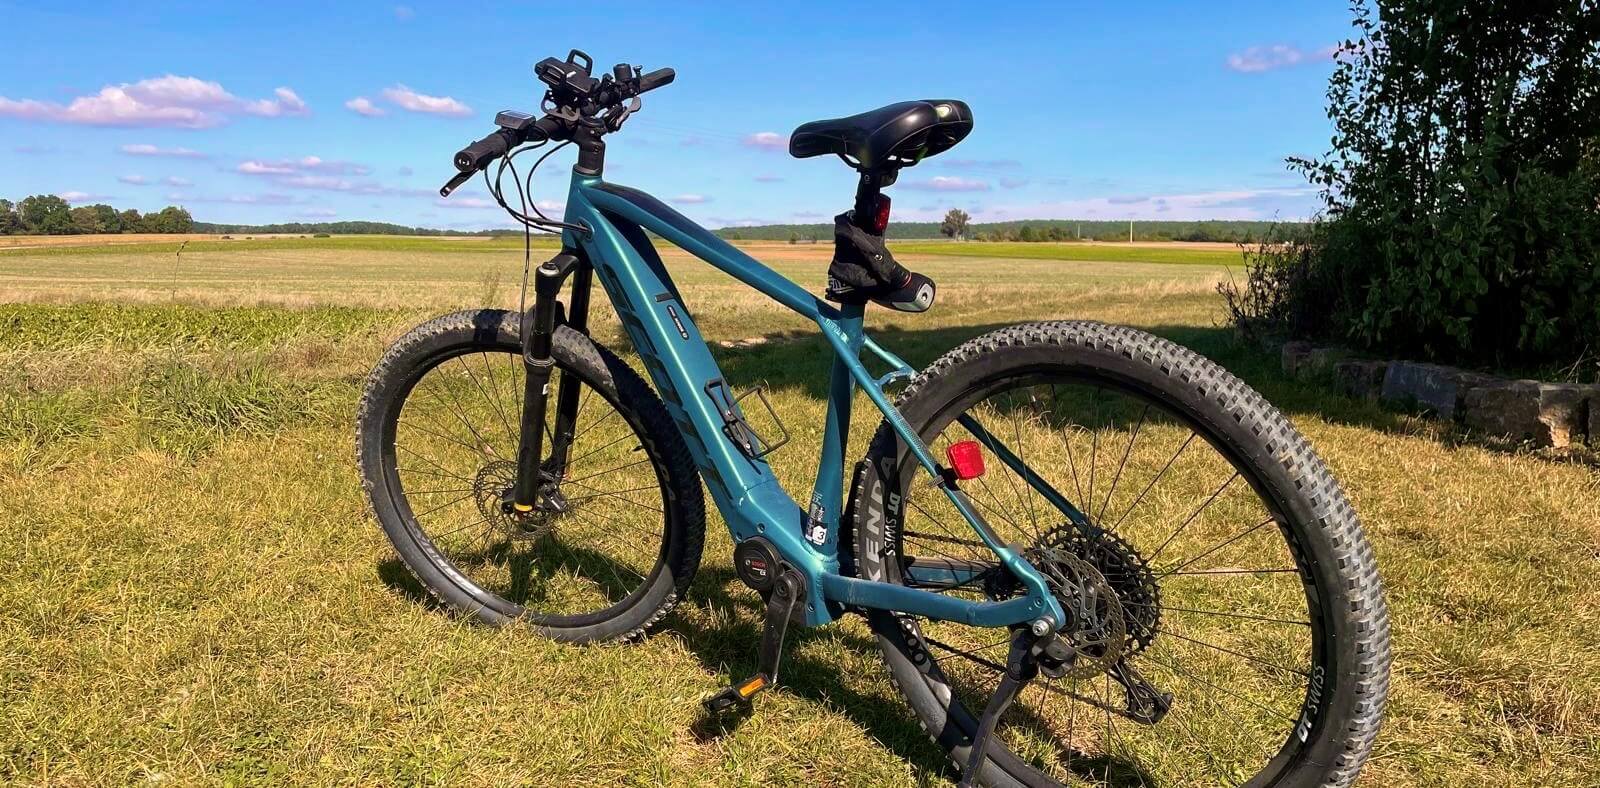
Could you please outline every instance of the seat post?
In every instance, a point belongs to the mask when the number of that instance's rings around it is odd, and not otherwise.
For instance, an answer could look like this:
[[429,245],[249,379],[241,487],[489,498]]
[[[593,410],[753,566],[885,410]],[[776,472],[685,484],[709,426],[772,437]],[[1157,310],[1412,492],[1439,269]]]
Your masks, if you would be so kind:
[[883,171],[862,169],[860,175],[854,206],[854,219],[857,227],[870,232],[874,230],[873,219],[882,187],[893,183],[895,178],[893,170]]

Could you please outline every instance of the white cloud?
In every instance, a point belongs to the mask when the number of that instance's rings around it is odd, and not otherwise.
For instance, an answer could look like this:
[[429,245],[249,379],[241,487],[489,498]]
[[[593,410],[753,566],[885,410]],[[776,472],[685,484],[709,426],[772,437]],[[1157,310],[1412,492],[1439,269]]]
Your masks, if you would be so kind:
[[16,100],[0,96],[0,115],[28,120],[99,126],[205,128],[224,124],[230,114],[246,114],[270,117],[308,114],[308,107],[291,89],[279,87],[273,99],[247,100],[238,98],[215,82],[169,74],[163,77],[105,86],[96,94],[77,97],[67,104],[27,99]]
[[[962,205],[978,222],[1030,219],[1190,220],[1219,219],[1264,219],[1276,216],[1289,220],[1304,218],[1314,212],[1316,207],[1312,202],[1317,190],[1309,187],[1220,190],[1174,194],[1126,196],[1097,196],[1041,202]],[[903,218],[910,220],[936,220],[942,215],[947,206],[908,210]]]
[[208,158],[208,155],[185,147],[162,148],[151,144],[129,144],[120,146],[119,151],[127,155],[142,156],[201,159]]
[[188,187],[193,185],[193,182],[184,178],[173,176],[162,177],[161,184],[174,187]]
[[1021,162],[1014,159],[942,159],[938,161],[941,166],[953,169],[1015,169],[1021,167]]
[[249,102],[244,105],[244,113],[264,117],[277,117],[287,115],[309,115],[309,108],[294,91],[284,87],[275,88],[275,99],[266,99]]
[[747,135],[743,140],[744,146],[770,151],[783,151],[787,149],[787,139],[782,135],[768,130]]
[[79,191],[65,191],[60,192],[55,195],[69,203],[80,203],[111,199],[109,196]]
[[1226,60],[1226,66],[1231,70],[1242,73],[1258,73],[1290,67],[1306,63],[1325,61],[1333,58],[1339,49],[1335,46],[1331,46],[1309,51],[1287,44],[1276,44],[1264,46],[1253,46],[1241,51],[1230,54]]
[[197,196],[179,192],[166,194],[166,199],[178,203],[207,203],[253,205],[287,205],[295,203],[296,199],[290,195],[278,193],[244,194],[239,194],[220,196]]
[[117,180],[122,183],[126,184],[140,186],[147,185],[151,182],[145,176],[139,175],[125,175],[118,176]]
[[383,97],[392,103],[408,111],[429,114],[435,114],[458,117],[466,116],[472,114],[471,108],[452,97],[437,97],[419,93],[403,84],[398,84],[382,91]]
[[451,199],[438,199],[434,203],[441,207],[457,209],[472,209],[476,210],[489,209],[496,209],[500,207],[493,201],[485,198],[469,197],[456,197]]
[[400,21],[409,21],[414,18],[415,14],[414,9],[406,5],[399,5],[394,7],[393,12],[396,18]]
[[344,106],[353,112],[368,117],[380,117],[386,115],[387,111],[377,106],[366,97],[359,96],[345,102]]
[[372,173],[368,166],[348,162],[325,160],[315,156],[306,156],[298,159],[269,161],[257,160],[247,160],[235,167],[238,173],[250,175],[287,176],[308,173],[318,173],[322,174],[364,176]]
[[754,177],[754,181],[761,183],[771,183],[782,182],[784,179],[780,176],[768,174],[759,174]]
[[953,176],[936,176],[924,181],[919,181],[904,183],[901,187],[910,190],[952,192],[965,192],[986,191],[990,190],[990,185],[984,181]]
[[686,205],[703,204],[709,202],[710,198],[697,194],[682,194],[671,198],[671,202],[682,205]]
[[331,208],[312,208],[295,214],[297,217],[302,218],[316,219],[321,218],[323,219],[337,216],[337,211]]

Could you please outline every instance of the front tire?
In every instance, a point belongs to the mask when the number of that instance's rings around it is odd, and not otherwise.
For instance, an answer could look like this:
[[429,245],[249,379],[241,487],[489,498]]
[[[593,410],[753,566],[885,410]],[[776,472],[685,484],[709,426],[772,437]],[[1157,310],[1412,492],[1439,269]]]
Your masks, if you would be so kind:
[[370,508],[403,563],[429,593],[454,610],[495,626],[523,621],[553,639],[576,642],[634,639],[665,615],[684,594],[698,569],[704,537],[704,506],[698,474],[683,441],[657,395],[628,365],[586,336],[560,326],[553,336],[550,420],[554,418],[556,392],[562,383],[579,386],[577,433],[562,476],[560,505],[520,520],[500,511],[514,471],[523,378],[519,314],[502,310],[477,310],[446,315],[412,329],[389,349],[368,378],[358,412],[357,459]]
[[[1109,569],[1148,571],[1165,586],[1124,604],[1130,628],[1150,642],[1128,645],[1124,659],[1174,689],[1173,711],[1156,725],[1115,724],[1107,712],[1101,736],[1098,710],[1069,697],[1067,715],[1094,712],[1095,730],[1085,731],[1042,710],[1062,697],[1040,688],[1036,708],[1020,700],[1002,721],[978,781],[985,785],[1242,784],[1254,786],[1348,786],[1373,747],[1388,687],[1389,623],[1373,554],[1337,482],[1303,437],[1256,392],[1217,365],[1171,342],[1128,328],[1074,321],[1019,325],[995,331],[956,348],[920,374],[900,398],[899,410],[938,455],[937,441],[958,429],[957,416],[981,411],[1005,427],[1004,441],[1014,440],[1056,460],[1024,463],[1083,509],[1121,556]],[[913,558],[961,550],[960,539],[933,532],[942,522],[929,509],[939,503],[905,446],[885,424],[879,429],[853,487],[851,519],[857,570],[864,579],[903,583]],[[948,653],[985,640],[957,641],[953,625],[875,610],[868,617],[893,681],[937,744],[963,769],[986,691],[979,672]],[[1137,498],[1115,496],[1119,480],[1128,482],[1138,437],[1169,428],[1174,439],[1188,429],[1193,447],[1208,446],[1253,490],[1268,518],[1248,538],[1211,549],[1200,541],[1193,557],[1174,555],[1201,525],[1144,524],[1150,506],[1164,506],[1179,514],[1211,505],[1202,492],[1187,497],[1158,489],[1175,477],[1163,469]],[[992,526],[1018,525],[1005,539],[1028,545],[1027,517],[1038,517],[1038,504],[1025,482],[1010,487],[993,477],[1008,470],[989,453],[987,478],[962,483]],[[1191,680],[1161,667],[1180,654],[1202,654],[1212,637],[1189,621],[1226,621],[1216,636],[1249,662]],[[1090,423],[1089,412],[1105,413],[1095,394],[1070,397],[1070,418],[1038,418],[1038,402],[1056,397],[1058,385],[1127,398],[1133,406],[1110,404],[1112,427]],[[1272,647],[1274,621],[1254,605],[1265,598],[1291,609],[1298,596],[1307,616],[1298,647]],[[1221,675],[1238,677],[1261,709],[1211,713]],[[1260,668],[1279,659],[1304,669],[1304,684],[1272,698],[1261,690],[1280,675]],[[1235,583],[1249,571],[1253,578],[1290,578],[1259,593],[1233,584],[1214,594],[1204,582]],[[1114,684],[1103,674],[1063,689],[1115,698]],[[1088,496],[1082,496],[1082,466],[1090,452],[1111,449],[1095,490],[1096,460],[1089,459]],[[1266,744],[1258,754],[1228,748],[1257,725]],[[1271,553],[1286,567],[1273,576],[1251,562]],[[1189,472],[1194,454],[1181,447],[1168,463]],[[1160,619],[1137,620],[1130,614],[1141,606],[1160,608]],[[975,630],[988,641],[1004,641],[1002,630]],[[1050,431],[1061,432],[1065,455],[1048,440]],[[1154,471],[1166,450],[1147,455]],[[998,510],[1013,497],[1017,504],[1008,515]],[[1040,527],[1052,539],[1062,526]],[[1275,554],[1266,541],[1272,538],[1282,535]]]

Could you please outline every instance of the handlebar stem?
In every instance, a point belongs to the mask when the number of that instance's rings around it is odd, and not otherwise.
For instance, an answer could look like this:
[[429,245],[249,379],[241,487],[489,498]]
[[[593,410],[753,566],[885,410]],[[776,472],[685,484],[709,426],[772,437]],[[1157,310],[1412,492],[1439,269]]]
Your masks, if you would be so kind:
[[579,153],[575,168],[576,173],[587,176],[600,176],[603,172],[606,146],[603,137],[605,130],[602,123],[586,118],[577,124],[571,138],[572,142],[577,146]]

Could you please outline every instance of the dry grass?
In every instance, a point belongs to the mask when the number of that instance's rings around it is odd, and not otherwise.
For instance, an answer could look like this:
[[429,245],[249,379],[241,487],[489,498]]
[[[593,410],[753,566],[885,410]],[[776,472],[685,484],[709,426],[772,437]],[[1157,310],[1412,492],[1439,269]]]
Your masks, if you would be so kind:
[[[758,638],[756,600],[732,578],[721,523],[713,517],[701,579],[664,631],[635,647],[561,647],[520,630],[492,631],[456,620],[416,601],[377,529],[366,519],[350,455],[353,405],[363,374],[388,340],[430,314],[485,302],[516,304],[520,251],[422,248],[187,252],[174,279],[170,253],[0,254],[0,298],[24,303],[0,309],[0,610],[0,780],[23,783],[450,783],[940,785],[952,778],[888,683],[862,627],[856,622],[795,636],[783,690],[763,696],[755,718],[723,737],[696,736],[697,698],[752,665]],[[873,314],[880,338],[917,364],[990,327],[1027,318],[1091,318],[1138,325],[1194,346],[1239,373],[1287,411],[1342,478],[1374,541],[1390,593],[1396,661],[1390,713],[1365,785],[1593,785],[1600,744],[1600,489],[1594,469],[1554,457],[1489,448],[1460,433],[1282,378],[1274,361],[1217,329],[1216,267],[910,256],[941,283],[940,305],[924,316]],[[796,442],[774,457],[791,492],[809,487],[823,410],[815,379],[827,362],[801,322],[679,254],[666,259],[712,340],[769,339],[717,352],[735,384],[766,380]],[[766,245],[761,254],[802,283],[819,286],[826,247]],[[605,315],[598,335],[616,345],[616,325]]]

